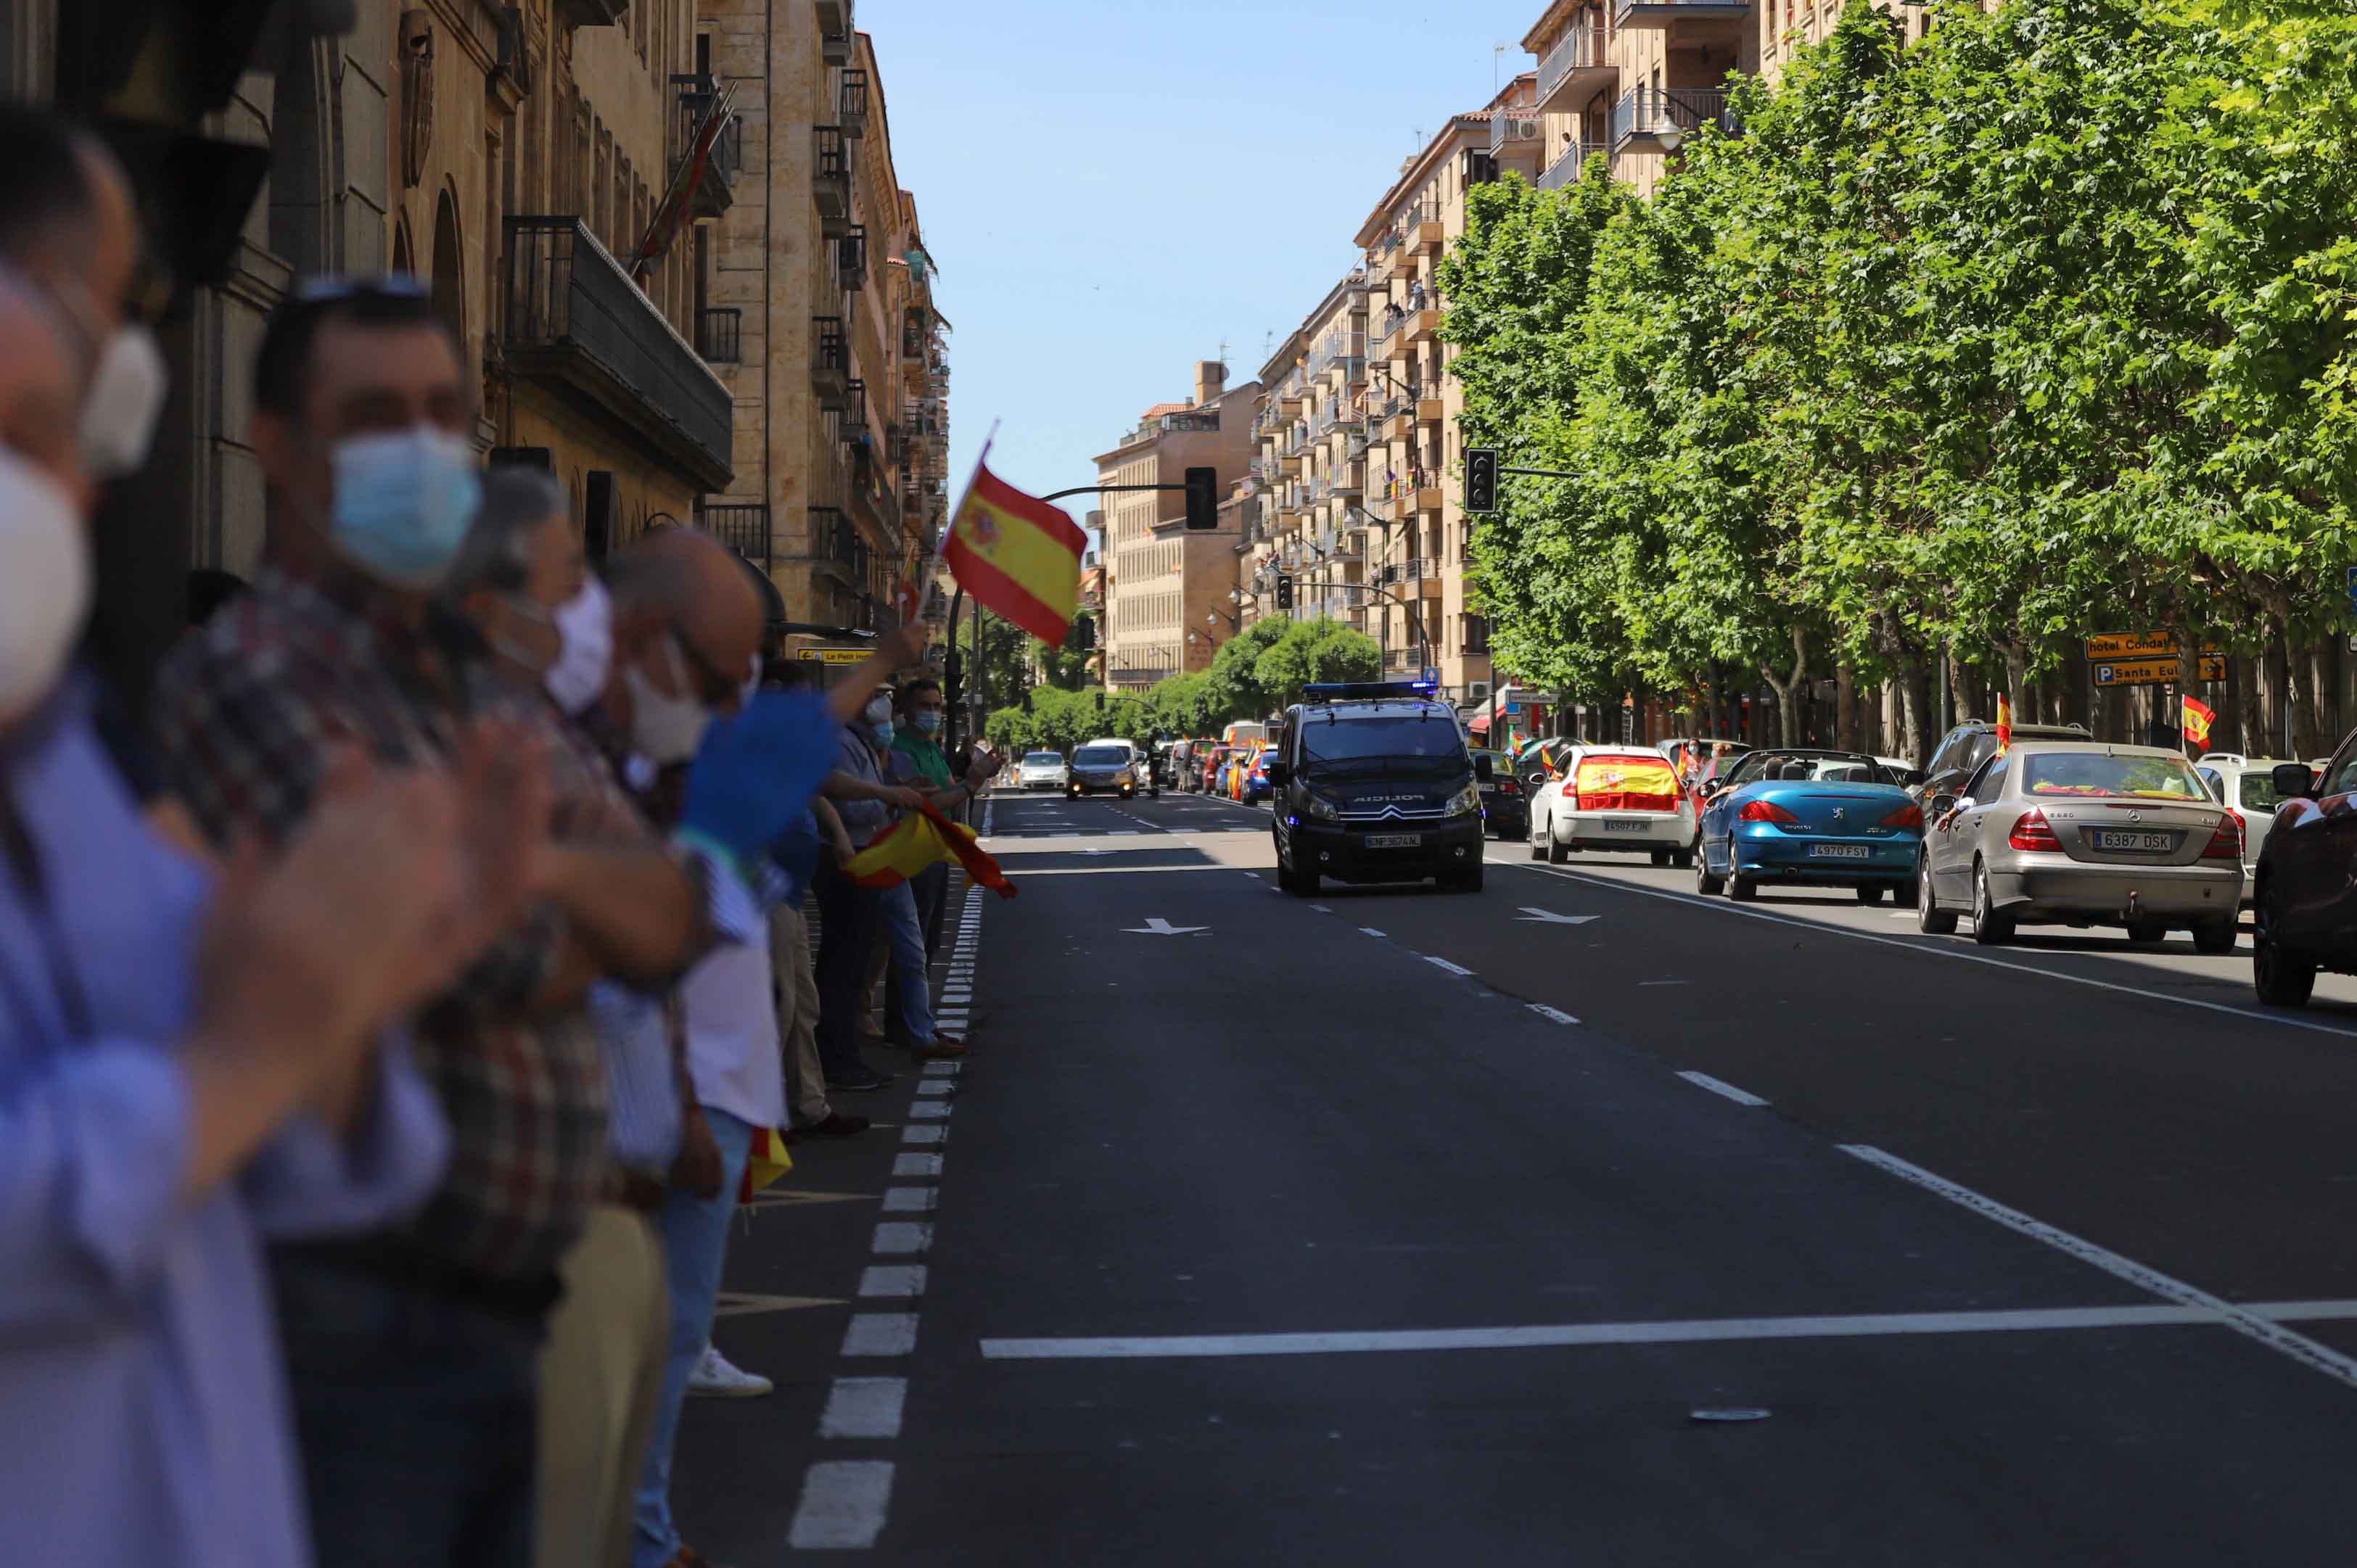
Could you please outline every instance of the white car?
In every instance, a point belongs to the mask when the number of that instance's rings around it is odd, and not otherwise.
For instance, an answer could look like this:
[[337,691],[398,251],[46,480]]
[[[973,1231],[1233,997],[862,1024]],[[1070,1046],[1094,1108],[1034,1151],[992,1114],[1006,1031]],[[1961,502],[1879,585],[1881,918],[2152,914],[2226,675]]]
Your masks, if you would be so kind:
[[1530,857],[1561,865],[1572,853],[1587,850],[1645,852],[1655,865],[1690,866],[1699,827],[1694,797],[1679,783],[1669,759],[1649,747],[1593,746],[1577,747],[1558,761],[1560,775],[1546,780],[1530,804]]
[[2243,841],[2243,862],[2245,871],[2244,903],[2250,903],[2258,860],[2281,800],[2274,788],[2270,772],[2282,759],[2250,757],[2238,754],[2212,751],[2196,759],[2195,769],[2214,796],[2240,823]]
[[1070,783],[1070,769],[1062,754],[1051,750],[1042,750],[1026,754],[1018,767],[1017,780],[1021,789],[1062,791]]

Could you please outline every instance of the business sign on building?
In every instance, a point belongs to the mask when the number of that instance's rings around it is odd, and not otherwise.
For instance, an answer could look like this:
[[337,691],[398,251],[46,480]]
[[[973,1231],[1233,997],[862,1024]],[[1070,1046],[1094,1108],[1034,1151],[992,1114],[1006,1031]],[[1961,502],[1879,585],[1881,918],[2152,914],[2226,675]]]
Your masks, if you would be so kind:
[[[2176,634],[2166,631],[2102,634],[2084,639],[2085,656],[2092,662],[2102,660],[2127,660],[2160,657],[2175,660],[2179,652],[2179,643]],[[2222,656],[2223,648],[2216,644],[2207,644],[2201,650],[2204,656]]]
[[[2173,652],[2165,657],[2119,659],[2093,661],[2093,682],[2099,687],[2174,683],[2179,676],[2179,660]],[[2199,660],[2199,679],[2207,682],[2225,680],[2225,661],[2222,656],[2203,654]]]
[[818,661],[829,666],[857,665],[872,655],[874,648],[864,646],[840,646],[805,645],[793,650],[793,658],[798,661]]

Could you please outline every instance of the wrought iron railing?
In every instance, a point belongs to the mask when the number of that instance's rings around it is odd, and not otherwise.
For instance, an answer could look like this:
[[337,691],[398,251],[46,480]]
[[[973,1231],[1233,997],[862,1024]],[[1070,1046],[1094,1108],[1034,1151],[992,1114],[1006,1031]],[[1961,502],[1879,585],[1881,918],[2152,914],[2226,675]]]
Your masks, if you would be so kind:
[[771,564],[772,545],[767,504],[720,502],[703,505],[699,518],[702,528],[744,559],[767,570]]
[[706,307],[697,312],[697,350],[708,363],[736,363],[741,360],[741,326],[742,311],[740,307]]

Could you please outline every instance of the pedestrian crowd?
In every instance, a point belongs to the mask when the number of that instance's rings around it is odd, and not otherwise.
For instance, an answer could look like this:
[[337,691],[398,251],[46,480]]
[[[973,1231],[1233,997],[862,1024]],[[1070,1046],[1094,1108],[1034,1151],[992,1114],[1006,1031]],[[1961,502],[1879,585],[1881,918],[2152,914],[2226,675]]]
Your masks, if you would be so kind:
[[856,1096],[891,1081],[879,1045],[924,1059],[965,1052],[931,1015],[928,980],[949,889],[946,865],[879,887],[848,863],[905,811],[963,810],[1000,767],[978,746],[962,769],[942,748],[943,693],[923,675],[927,628],[903,628],[830,683],[780,652],[754,571],[702,532],[657,529],[591,565],[565,490],[539,469],[479,467],[474,375],[428,291],[404,276],[298,279],[269,321],[248,375],[248,451],[266,487],[266,547],[251,584],[203,574],[185,631],[135,710],[104,688],[81,655],[98,582],[89,521],[110,481],[139,467],[168,390],[165,361],[136,303],[153,295],[127,180],[98,141],[49,115],[0,108],[0,1413],[12,1434],[0,1482],[13,1562],[128,1568],[696,1568],[670,1509],[675,1436],[688,1394],[767,1392],[710,1339],[732,1217],[757,1139],[857,1136]]

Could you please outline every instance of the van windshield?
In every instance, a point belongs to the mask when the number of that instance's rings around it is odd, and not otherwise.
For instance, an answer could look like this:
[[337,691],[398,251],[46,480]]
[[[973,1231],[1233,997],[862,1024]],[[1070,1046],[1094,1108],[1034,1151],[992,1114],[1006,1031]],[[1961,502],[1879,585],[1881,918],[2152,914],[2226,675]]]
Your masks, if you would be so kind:
[[1110,746],[1092,746],[1081,748],[1073,757],[1075,766],[1091,767],[1115,767],[1129,760],[1129,755],[1125,749]]
[[1472,766],[1456,722],[1446,714],[1433,713],[1344,718],[1306,717],[1302,724],[1302,755],[1305,770],[1322,773],[1382,772],[1404,776],[1436,777],[1466,773]]

